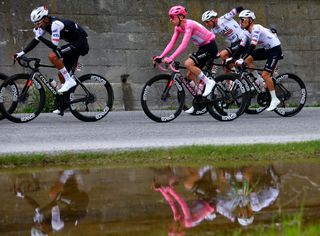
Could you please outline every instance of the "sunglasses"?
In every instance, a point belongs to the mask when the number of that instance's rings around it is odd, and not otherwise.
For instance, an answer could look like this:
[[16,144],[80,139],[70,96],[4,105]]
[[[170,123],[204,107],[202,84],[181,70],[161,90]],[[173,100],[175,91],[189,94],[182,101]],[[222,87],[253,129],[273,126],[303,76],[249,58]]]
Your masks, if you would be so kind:
[[243,22],[247,20],[247,18],[241,18],[240,21]]
[[171,20],[173,20],[178,16],[174,15],[171,15],[169,16]]

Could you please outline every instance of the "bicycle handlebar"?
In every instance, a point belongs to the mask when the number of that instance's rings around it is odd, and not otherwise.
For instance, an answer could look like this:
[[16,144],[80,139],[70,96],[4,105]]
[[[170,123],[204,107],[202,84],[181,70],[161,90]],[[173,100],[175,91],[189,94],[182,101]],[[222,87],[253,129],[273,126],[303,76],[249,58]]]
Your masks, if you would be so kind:
[[56,67],[52,65],[41,64],[40,61],[42,61],[38,58],[31,58],[24,56],[22,56],[18,58],[15,58],[15,61],[19,61],[18,62],[21,67],[29,68],[33,70],[35,70],[39,68],[40,67],[47,67],[52,68]]
[[[173,61],[172,63],[168,64],[162,63],[164,62],[159,63],[155,62],[154,66],[161,70],[162,71],[166,72],[170,70],[176,73],[180,72],[179,68],[180,69],[186,69],[186,67],[182,66],[179,65],[181,64],[177,61]],[[163,64],[167,65],[167,68],[162,65]]]

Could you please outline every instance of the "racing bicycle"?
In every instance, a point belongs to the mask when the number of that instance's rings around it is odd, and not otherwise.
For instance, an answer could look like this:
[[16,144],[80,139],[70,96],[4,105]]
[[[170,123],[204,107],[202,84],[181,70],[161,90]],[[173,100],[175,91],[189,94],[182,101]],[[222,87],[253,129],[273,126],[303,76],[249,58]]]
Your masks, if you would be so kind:
[[[292,73],[286,73],[278,74],[278,71],[272,74],[272,78],[275,88],[276,95],[280,101],[280,103],[274,112],[283,117],[293,116],[300,112],[304,106],[306,102],[307,96],[307,92],[306,87],[304,83],[301,78],[296,75]],[[248,114],[258,114],[262,112],[269,106],[271,101],[271,97],[269,92],[267,88],[260,86],[255,82],[255,77],[248,70],[256,70],[262,73],[263,69],[254,68],[250,68],[245,66],[235,66],[236,74],[231,74],[227,75],[233,80],[240,79],[244,85],[250,96],[245,112]]]
[[[16,59],[20,66],[31,69],[31,73],[22,73],[13,75],[6,80],[0,87],[0,111],[8,120],[18,123],[23,123],[31,121],[39,115],[44,107],[46,98],[46,92],[51,92],[55,99],[57,107],[62,113],[68,108],[73,115],[81,121],[90,122],[98,121],[107,115],[112,108],[114,97],[112,88],[109,82],[103,77],[97,74],[87,74],[77,77],[75,74],[76,67],[72,70],[71,74],[74,78],[77,84],[75,87],[71,88],[68,92],[61,94],[57,92],[57,88],[52,85],[49,80],[40,70],[41,67],[52,68],[56,68],[52,65],[41,64],[39,58],[29,58],[24,56]],[[15,87],[9,85],[14,83]],[[11,109],[13,105],[14,110]]]
[[[152,120],[158,122],[169,122],[177,118],[185,107],[186,89],[193,98],[192,104],[196,111],[207,109],[210,114],[216,119],[220,121],[230,121],[235,119],[241,115],[246,107],[248,96],[248,94],[240,80],[237,79],[233,80],[232,86],[225,86],[228,84],[224,75],[215,77],[214,75],[210,74],[210,65],[207,71],[205,71],[206,75],[213,77],[216,82],[216,84],[212,91],[207,97],[202,97],[203,87],[199,94],[198,86],[192,86],[187,78],[179,71],[187,69],[178,62],[174,62],[169,65],[168,69],[164,68],[160,63],[156,63],[159,69],[163,71],[170,72],[160,74],[150,79],[144,86],[141,93],[141,103],[144,113]],[[212,60],[212,65],[214,64]]]

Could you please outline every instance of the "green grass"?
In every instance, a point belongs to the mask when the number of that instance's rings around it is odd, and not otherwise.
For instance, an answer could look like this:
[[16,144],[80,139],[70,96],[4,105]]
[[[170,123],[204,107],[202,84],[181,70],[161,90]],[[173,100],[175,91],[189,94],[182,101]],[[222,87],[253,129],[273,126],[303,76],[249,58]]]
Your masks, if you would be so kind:
[[88,153],[75,153],[43,154],[19,155],[16,154],[0,156],[0,168],[16,167],[21,166],[51,166],[70,165],[87,166],[96,165],[108,167],[136,167],[155,166],[159,167],[169,165],[178,165],[199,166],[205,164],[213,164],[217,166],[238,166],[255,163],[265,164],[269,162],[280,161],[316,161],[320,161],[320,140],[307,142],[282,144],[266,144],[244,145],[214,146],[193,146],[165,149],[155,149],[135,151],[102,152]]

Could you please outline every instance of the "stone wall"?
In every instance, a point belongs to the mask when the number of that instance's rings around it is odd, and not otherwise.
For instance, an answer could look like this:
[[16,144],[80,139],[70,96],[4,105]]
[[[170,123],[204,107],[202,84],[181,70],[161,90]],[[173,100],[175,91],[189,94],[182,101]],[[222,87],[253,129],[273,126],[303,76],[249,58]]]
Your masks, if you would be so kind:
[[[95,72],[104,76],[111,82],[115,92],[115,109],[140,109],[140,94],[143,84],[150,78],[160,72],[152,68],[151,57],[160,53],[172,35],[173,29],[167,17],[167,11],[170,6],[177,4],[185,5],[189,11],[188,17],[200,21],[201,15],[203,11],[214,8],[219,14],[223,14],[239,4],[256,12],[257,22],[265,26],[277,28],[284,52],[285,59],[279,63],[280,71],[285,72],[289,71],[295,73],[301,77],[307,85],[309,94],[308,104],[320,104],[320,43],[320,30],[318,26],[320,22],[320,0],[289,0],[278,1],[274,0],[240,1],[231,0],[227,1],[197,0],[178,1],[150,0],[94,0],[90,1],[78,0],[46,0],[51,15],[74,20],[84,27],[89,35],[90,51],[88,55],[79,59],[85,66],[83,72]],[[9,75],[23,71],[16,65],[12,66],[12,56],[16,51],[20,51],[33,37],[32,28],[33,26],[29,18],[31,10],[43,1],[15,0],[5,0],[0,2],[0,50],[1,54],[0,61],[0,71]],[[40,45],[28,54],[38,56],[48,63],[47,56],[48,50],[44,45]],[[178,59],[182,61],[194,48],[191,44],[187,51]],[[218,45],[221,50],[225,45],[224,40],[218,37]],[[54,75],[53,71],[45,72],[50,76]]]

